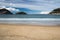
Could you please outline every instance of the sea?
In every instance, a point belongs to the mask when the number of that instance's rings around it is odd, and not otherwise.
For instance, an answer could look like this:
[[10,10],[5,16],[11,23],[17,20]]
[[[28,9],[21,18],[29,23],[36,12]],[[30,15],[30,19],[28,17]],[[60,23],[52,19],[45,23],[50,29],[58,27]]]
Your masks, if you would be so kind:
[[25,24],[38,25],[60,25],[60,15],[54,15],[42,14],[31,14],[23,15],[19,15],[15,14],[17,15],[0,15],[0,23],[3,23],[7,24],[5,23],[10,24]]

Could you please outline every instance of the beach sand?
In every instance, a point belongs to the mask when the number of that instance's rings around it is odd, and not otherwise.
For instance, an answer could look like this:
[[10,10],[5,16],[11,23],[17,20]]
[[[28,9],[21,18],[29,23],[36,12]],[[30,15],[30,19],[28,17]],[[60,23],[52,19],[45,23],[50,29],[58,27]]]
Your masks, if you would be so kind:
[[25,25],[13,24],[0,24],[0,40],[60,40],[60,26],[48,26],[36,25]]

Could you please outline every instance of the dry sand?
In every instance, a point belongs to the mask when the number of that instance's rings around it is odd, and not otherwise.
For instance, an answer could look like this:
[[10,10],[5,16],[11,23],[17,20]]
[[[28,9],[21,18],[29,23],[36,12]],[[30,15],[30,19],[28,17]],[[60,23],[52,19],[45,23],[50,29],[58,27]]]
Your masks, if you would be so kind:
[[16,25],[12,24],[14,25],[10,24],[0,24],[0,40],[60,40],[60,26],[43,26],[31,25]]

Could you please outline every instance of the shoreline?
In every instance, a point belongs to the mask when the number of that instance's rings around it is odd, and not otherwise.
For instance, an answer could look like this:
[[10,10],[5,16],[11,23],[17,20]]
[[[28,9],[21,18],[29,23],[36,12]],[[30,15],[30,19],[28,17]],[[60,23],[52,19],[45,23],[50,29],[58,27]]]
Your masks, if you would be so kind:
[[47,27],[60,27],[60,25],[42,25],[30,24],[17,24],[5,23],[0,23],[0,25],[13,25],[24,26],[36,26]]

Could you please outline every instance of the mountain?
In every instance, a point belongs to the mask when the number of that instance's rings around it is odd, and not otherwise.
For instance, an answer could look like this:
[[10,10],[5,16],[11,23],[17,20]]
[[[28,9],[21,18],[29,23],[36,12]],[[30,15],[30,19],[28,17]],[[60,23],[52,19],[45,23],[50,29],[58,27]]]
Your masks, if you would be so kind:
[[19,12],[24,12],[28,14],[31,14],[33,11],[27,8],[20,8],[12,7],[19,10],[21,11]]
[[24,12],[28,14],[36,14],[37,13],[38,15],[38,11],[40,13],[42,11],[38,10],[40,11],[36,10],[32,10],[27,8],[21,8],[17,7],[5,6],[0,7],[2,8],[6,8],[7,9],[14,14],[18,12]]
[[55,9],[48,14],[56,15],[60,15],[60,8],[57,8]]
[[0,9],[0,14],[14,14],[12,13],[8,10],[4,8]]
[[22,12],[26,12],[28,14],[36,14],[38,12],[42,12],[39,10],[33,10],[26,8],[19,8],[13,7],[17,9],[18,9]]
[[26,15],[28,13],[22,12],[18,12],[15,14]]

